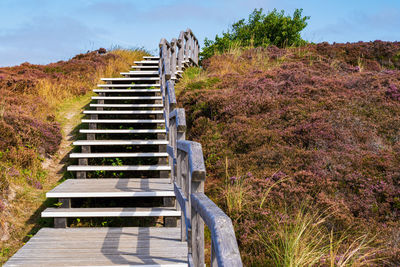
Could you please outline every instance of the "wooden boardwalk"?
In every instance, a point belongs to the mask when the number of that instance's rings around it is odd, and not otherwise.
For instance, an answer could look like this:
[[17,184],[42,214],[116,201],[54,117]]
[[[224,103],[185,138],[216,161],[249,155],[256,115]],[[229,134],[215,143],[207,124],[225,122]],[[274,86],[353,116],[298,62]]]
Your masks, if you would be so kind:
[[187,255],[188,251],[187,244],[180,241],[180,229],[164,227],[162,228],[149,228],[125,227],[123,228],[76,228],[58,229],[46,228],[42,229],[20,250],[9,260],[5,266],[108,266],[133,266],[137,265],[158,266],[187,266]]
[[[200,143],[185,141],[186,120],[184,110],[176,108],[174,85],[186,67],[197,65],[199,48],[197,39],[189,29],[170,42],[160,40],[160,57],[144,57],[142,61],[135,61],[131,71],[121,73],[122,78],[102,78],[103,84],[99,84],[88,110],[83,111],[86,117],[81,122],[86,127],[79,132],[87,138],[73,142],[80,151],[69,154],[76,164],[68,166],[68,171],[75,173],[76,179],[69,179],[46,194],[48,198],[58,199],[60,206],[48,208],[41,213],[43,218],[54,218],[54,228],[43,228],[20,249],[4,266],[204,266],[204,224],[211,230],[211,266],[242,266],[234,231],[230,219],[209,199],[204,194],[205,166]],[[123,227],[77,227],[76,222],[88,218],[119,219]],[[139,227],[129,227],[131,222]]]

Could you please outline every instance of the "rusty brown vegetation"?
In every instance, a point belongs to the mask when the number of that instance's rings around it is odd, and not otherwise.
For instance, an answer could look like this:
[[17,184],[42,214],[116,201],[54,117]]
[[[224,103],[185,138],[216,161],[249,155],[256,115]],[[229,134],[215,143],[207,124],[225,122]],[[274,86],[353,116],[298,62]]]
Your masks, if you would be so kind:
[[[400,198],[400,43],[376,41],[332,45],[324,43],[302,47],[281,49],[271,46],[267,48],[233,48],[226,53],[212,57],[203,63],[204,69],[196,68],[187,71],[179,86],[178,102],[185,107],[190,134],[188,138],[199,142],[203,145],[208,174],[207,194],[224,209],[233,220],[244,261],[247,265],[280,266],[295,266],[282,262],[284,258],[299,259],[304,251],[312,259],[296,266],[346,266],[381,265],[396,266],[400,265],[400,240],[399,236]],[[348,255],[349,250],[353,252],[353,258]]]

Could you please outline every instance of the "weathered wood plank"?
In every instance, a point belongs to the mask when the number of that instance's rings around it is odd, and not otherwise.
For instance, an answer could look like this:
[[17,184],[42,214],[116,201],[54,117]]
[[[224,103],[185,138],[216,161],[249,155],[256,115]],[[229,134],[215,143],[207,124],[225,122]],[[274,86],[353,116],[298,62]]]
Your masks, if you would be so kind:
[[173,185],[171,184],[169,179],[78,179],[69,179],[64,182],[46,194],[46,197],[51,198],[60,198],[67,197],[71,198],[88,197],[153,197],[157,196],[161,197],[168,196],[174,196],[174,192]]
[[143,267],[144,264],[147,267],[160,267],[187,266],[187,257],[181,258],[172,258],[168,259],[167,257],[163,258],[155,257],[148,258],[142,257],[128,257],[121,255],[122,256],[104,257],[86,258],[80,259],[76,259],[69,257],[53,259],[43,260],[37,260],[39,259],[32,260],[24,258],[22,259],[16,259],[6,263],[3,267],[26,266],[34,267],[38,267],[71,266],[77,266],[106,267],[110,266],[125,267]]
[[181,242],[186,241],[188,236],[189,236],[189,229],[191,229],[191,222],[189,218],[188,207],[187,209],[188,201],[184,195],[184,194],[178,185],[174,181],[174,190],[176,198],[179,204],[180,210],[182,211],[181,220]]
[[[175,118],[175,122],[177,127],[177,131],[180,132],[185,132],[186,130],[186,123],[185,110],[182,108],[176,108],[170,113],[169,117],[170,119]],[[178,139],[181,140],[183,139]]]
[[185,151],[188,155],[189,165],[189,169],[191,173],[191,177],[192,181],[204,181],[206,176],[206,173],[204,161],[201,144],[196,142],[182,140],[178,140],[177,142],[177,146],[179,150]]
[[211,236],[215,253],[215,257],[217,258],[218,266],[242,266],[242,264],[233,226],[230,218],[203,193],[191,193],[191,203],[192,207],[201,217],[210,230],[211,232]]
[[180,242],[180,232],[178,228],[157,228],[135,227],[127,227],[125,228],[73,228],[61,229],[43,228],[14,255],[4,266],[115,266],[132,266],[146,264],[157,266],[163,264],[167,264],[164,266],[187,266],[187,244],[184,242]]
[[78,146],[82,146],[103,145],[167,145],[169,141],[163,140],[81,140],[73,142],[73,145]]
[[114,166],[106,165],[108,166],[91,165],[83,166],[75,165],[71,165],[66,169],[69,171],[170,171],[171,167],[168,165],[136,165],[128,166],[130,165],[122,166]]
[[168,80],[166,83],[167,88],[168,100],[169,106],[168,104],[169,110],[174,110],[177,104],[175,95],[174,84],[171,80]]
[[104,88],[145,88],[156,87],[160,87],[160,84],[98,84],[97,87]]
[[[169,153],[147,152],[143,152],[145,153],[139,152],[135,152],[131,153],[72,153],[70,154],[70,158],[135,158],[139,157],[142,158],[151,157],[149,158],[156,157],[167,157]],[[162,131],[160,132],[156,132],[159,133],[163,133]]]
[[142,208],[136,207],[138,208],[72,208],[68,209],[58,208],[48,208],[41,213],[42,218],[47,218],[51,217],[56,218],[63,218],[86,217],[145,217],[149,216],[153,217],[166,216],[174,216],[176,217],[181,216],[181,213],[174,208],[162,207],[164,208]]

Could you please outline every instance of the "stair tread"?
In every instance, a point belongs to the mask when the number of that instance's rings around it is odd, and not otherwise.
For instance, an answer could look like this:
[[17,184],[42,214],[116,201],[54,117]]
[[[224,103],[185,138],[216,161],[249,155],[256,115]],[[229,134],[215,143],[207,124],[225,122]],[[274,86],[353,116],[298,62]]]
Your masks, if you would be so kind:
[[139,87],[160,87],[160,84],[99,84],[96,86],[101,87],[134,87],[132,88]]
[[143,56],[144,59],[155,59],[159,60],[159,56]]
[[86,169],[95,171],[96,170],[148,170],[164,170],[168,171],[172,168],[168,165],[161,165],[157,164],[159,165],[115,165],[117,166],[111,165],[71,165],[67,166],[68,170],[82,170],[82,171]]
[[158,64],[159,62],[159,60],[146,60],[142,61],[134,61],[134,64]]
[[93,96],[95,97],[91,97],[91,99],[96,100],[161,100],[162,98],[162,96]]
[[144,197],[167,196],[174,196],[174,190],[173,185],[170,181],[170,179],[142,179],[138,178],[136,179],[70,179],[65,181],[46,194],[46,197],[51,198],[96,197]]
[[72,153],[70,154],[70,158],[111,158],[115,157],[119,158],[134,157],[167,157],[169,153],[159,152],[139,152],[137,153]]
[[73,142],[73,145],[123,145],[165,145],[169,143],[167,140],[79,140]]
[[95,165],[71,165],[67,167],[68,172],[69,171],[168,171],[172,168],[168,165],[133,165],[113,166],[109,165],[105,166]]
[[94,89],[93,92],[98,93],[147,93],[160,92],[160,89]]
[[126,108],[130,107],[137,108],[145,107],[154,108],[163,108],[163,104],[90,104],[90,107],[115,107]]
[[118,133],[122,134],[137,133],[166,133],[166,129],[123,129],[80,129],[80,133]]
[[121,208],[117,207],[115,208],[48,208],[43,211],[41,215],[43,218],[50,217],[136,217],[159,216],[180,216],[182,212],[177,211],[175,207],[168,207],[146,208],[139,207],[133,208]]
[[164,120],[160,120],[154,119],[154,120],[136,119],[128,119],[122,120],[124,119],[113,119],[115,120],[100,119],[96,120],[82,119],[81,122],[84,123],[161,123],[159,124],[164,123],[166,122]]
[[140,81],[144,80],[148,81],[149,80],[158,81],[159,79],[159,77],[127,77],[122,77],[118,78],[102,78],[99,80],[106,81]]
[[83,114],[163,114],[163,111],[161,110],[87,110],[83,111]]
[[120,72],[121,75],[157,75],[160,73],[157,71],[131,71],[127,72]]
[[157,69],[157,71],[159,67],[158,65],[150,66],[152,65],[148,66],[145,66],[141,65],[143,66],[138,65],[134,65],[132,66],[131,67],[131,68],[140,69]]

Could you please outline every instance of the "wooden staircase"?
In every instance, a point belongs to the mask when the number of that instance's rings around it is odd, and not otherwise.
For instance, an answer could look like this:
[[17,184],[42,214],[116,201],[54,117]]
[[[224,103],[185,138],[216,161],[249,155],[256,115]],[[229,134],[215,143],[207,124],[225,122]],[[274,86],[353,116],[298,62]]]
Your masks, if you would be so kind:
[[[46,194],[47,198],[59,199],[59,207],[45,209],[41,214],[43,218],[54,218],[54,228],[43,228],[7,262],[6,266],[204,266],[204,221],[210,229],[213,241],[211,262],[213,266],[242,266],[230,219],[203,194],[205,171],[202,152],[194,142],[180,143],[182,132],[186,127],[183,110],[173,109],[176,102],[172,82],[177,80],[186,66],[197,64],[196,45],[198,54],[198,42],[189,30],[180,35],[188,45],[181,46],[181,54],[172,54],[172,65],[167,62],[165,48],[160,46],[160,57],[144,57],[142,61],[136,61],[130,72],[121,72],[122,78],[102,78],[103,84],[99,84],[88,110],[83,111],[86,117],[81,121],[85,128],[79,131],[84,138],[73,143],[79,150],[69,155],[77,164],[68,166],[68,171],[74,172],[76,179],[68,179]],[[112,218],[118,218],[120,226],[116,227],[100,227],[99,222],[112,223]],[[221,226],[229,228],[225,236],[219,236]],[[229,246],[217,245],[224,237],[228,240]],[[182,167],[183,162],[187,163],[186,172]],[[172,68],[173,74],[165,73]],[[82,223],[85,227],[75,227]],[[217,220],[223,224],[219,226]]]

